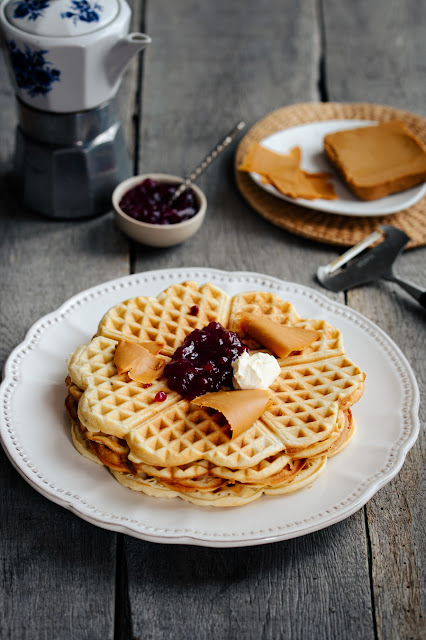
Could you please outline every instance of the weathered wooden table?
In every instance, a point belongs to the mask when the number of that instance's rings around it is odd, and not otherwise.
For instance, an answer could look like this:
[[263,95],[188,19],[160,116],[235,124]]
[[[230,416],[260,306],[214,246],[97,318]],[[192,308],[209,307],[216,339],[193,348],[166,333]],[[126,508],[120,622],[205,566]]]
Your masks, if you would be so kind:
[[[223,549],[156,544],[97,528],[41,496],[23,480],[1,451],[0,496],[0,637],[17,639],[140,638],[299,638],[404,639],[425,637],[424,436],[422,432],[399,474],[354,515],[336,525],[306,536],[263,546]],[[122,117],[136,172],[155,170],[184,175],[234,122],[243,117],[249,126],[274,109],[299,102],[316,101],[367,102],[392,105],[425,116],[426,5],[414,0],[338,0],[205,1],[133,2],[135,30],[147,31],[154,41],[142,60],[130,66],[119,93]],[[328,263],[339,251],[277,229],[253,211],[240,196],[233,179],[233,151],[228,149],[199,181],[208,198],[208,214],[202,230],[190,241],[170,250],[155,250],[130,243],[113,224],[112,212],[84,222],[50,221],[22,208],[9,188],[16,118],[15,99],[2,60],[0,66],[1,187],[0,192],[0,360],[2,364],[33,322],[85,288],[130,273],[180,266],[211,266],[227,270],[257,271],[320,289],[314,278],[315,265]],[[367,315],[392,337],[409,359],[422,390],[425,385],[425,313],[412,299],[389,283],[382,282],[332,297]],[[426,283],[425,248],[406,251],[399,263],[400,274],[425,287]],[[420,405],[423,424],[426,407]]]

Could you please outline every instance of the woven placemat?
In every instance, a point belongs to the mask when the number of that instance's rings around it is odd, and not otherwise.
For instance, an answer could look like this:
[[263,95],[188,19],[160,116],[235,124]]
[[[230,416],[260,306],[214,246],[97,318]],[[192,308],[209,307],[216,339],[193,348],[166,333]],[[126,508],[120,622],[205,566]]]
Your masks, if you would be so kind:
[[406,111],[387,106],[364,103],[302,103],[283,108],[272,112],[253,126],[241,141],[235,154],[235,174],[238,187],[243,196],[256,211],[270,222],[295,234],[318,241],[340,246],[350,246],[356,244],[377,228],[378,224],[390,224],[404,231],[411,239],[407,247],[413,248],[426,244],[426,196],[410,207],[397,213],[373,217],[345,216],[316,211],[280,199],[266,192],[255,183],[248,174],[237,169],[250,144],[256,142],[282,129],[311,122],[339,119],[362,119],[383,122],[399,118],[426,144],[426,119]]

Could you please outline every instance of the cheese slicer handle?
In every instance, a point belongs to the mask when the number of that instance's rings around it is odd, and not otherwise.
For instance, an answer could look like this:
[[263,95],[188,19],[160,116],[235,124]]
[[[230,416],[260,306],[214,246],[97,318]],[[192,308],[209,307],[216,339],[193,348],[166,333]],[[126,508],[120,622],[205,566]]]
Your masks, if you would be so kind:
[[426,308],[426,291],[417,286],[398,277],[393,274],[385,279],[395,282],[400,286],[420,303],[420,305]]

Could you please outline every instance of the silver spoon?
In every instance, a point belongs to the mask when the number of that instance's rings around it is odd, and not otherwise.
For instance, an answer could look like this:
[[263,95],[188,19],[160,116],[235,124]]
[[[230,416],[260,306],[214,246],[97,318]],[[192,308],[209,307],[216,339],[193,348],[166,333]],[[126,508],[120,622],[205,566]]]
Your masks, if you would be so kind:
[[240,121],[226,136],[203,160],[192,172],[177,189],[171,198],[170,203],[174,202],[185,190],[188,187],[199,177],[218,156],[232,141],[235,137],[245,126],[245,122]]

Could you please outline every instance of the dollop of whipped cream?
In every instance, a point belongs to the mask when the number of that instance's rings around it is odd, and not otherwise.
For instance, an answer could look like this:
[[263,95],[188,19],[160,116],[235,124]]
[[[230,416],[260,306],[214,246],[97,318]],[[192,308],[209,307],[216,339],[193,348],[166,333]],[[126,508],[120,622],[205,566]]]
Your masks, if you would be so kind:
[[267,389],[276,379],[280,373],[280,368],[276,358],[268,354],[261,352],[250,354],[245,351],[232,363],[233,373],[233,385],[235,389],[240,389],[244,390],[251,389]]

